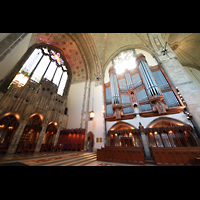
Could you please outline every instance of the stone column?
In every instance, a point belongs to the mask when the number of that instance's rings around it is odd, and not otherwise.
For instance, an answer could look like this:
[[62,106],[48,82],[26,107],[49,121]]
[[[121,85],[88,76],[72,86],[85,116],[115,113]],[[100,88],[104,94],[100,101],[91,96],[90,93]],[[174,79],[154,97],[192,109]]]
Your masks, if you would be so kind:
[[35,153],[41,152],[40,151],[42,145],[43,139],[45,135],[47,127],[47,125],[42,125],[42,129],[39,135],[36,145],[34,152]]
[[164,56],[161,51],[164,49],[165,43],[160,33],[148,33],[152,49],[153,49],[155,57],[157,60],[161,65],[167,75],[174,87],[178,87],[178,88],[181,93],[187,104],[187,110],[192,114],[193,118],[192,122],[196,129],[198,135],[200,138],[200,117],[199,113],[200,113],[199,99],[200,93],[200,89],[193,80],[178,60],[172,49],[171,49],[169,45],[167,45],[167,50]]
[[200,89],[193,80],[184,68],[177,59],[176,55],[174,54],[172,50],[168,50],[168,51],[166,55],[162,55],[160,51],[156,51],[155,55],[157,59],[160,63],[174,87],[178,87],[178,88],[181,93],[187,104],[187,110],[191,113],[193,117],[193,121],[192,121],[197,131],[199,136],[200,136],[200,122],[199,124],[200,118],[200,110],[199,101],[200,93]]
[[19,125],[13,137],[8,149],[6,153],[7,155],[10,154],[14,154],[17,148],[21,137],[24,131],[26,124],[27,126],[28,121],[26,120],[22,120],[19,124]]
[[60,133],[61,127],[58,127],[57,130],[57,132],[55,136],[53,144],[56,145],[58,142],[59,137]]
[[143,145],[145,157],[151,157],[151,155],[150,151],[148,138],[146,134],[144,132],[144,128],[140,122],[139,123],[139,128],[141,136],[141,140]]

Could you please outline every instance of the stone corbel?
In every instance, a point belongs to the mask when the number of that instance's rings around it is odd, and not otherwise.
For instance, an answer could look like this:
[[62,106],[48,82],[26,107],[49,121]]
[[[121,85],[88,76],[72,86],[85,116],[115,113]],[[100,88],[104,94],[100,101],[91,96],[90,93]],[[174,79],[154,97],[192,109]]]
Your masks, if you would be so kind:
[[122,104],[113,104],[112,106],[114,115],[116,119],[121,119],[122,114],[123,114],[122,108]]
[[168,107],[164,101],[164,96],[162,95],[156,95],[152,97],[151,96],[150,100],[153,110],[154,111],[158,111],[159,114],[167,114],[167,111],[166,110]]

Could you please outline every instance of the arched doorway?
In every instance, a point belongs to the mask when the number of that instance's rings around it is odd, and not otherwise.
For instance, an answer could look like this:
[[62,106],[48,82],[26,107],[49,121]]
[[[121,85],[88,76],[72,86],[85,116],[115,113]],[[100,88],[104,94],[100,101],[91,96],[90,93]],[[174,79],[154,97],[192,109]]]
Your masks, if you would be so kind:
[[109,146],[116,146],[133,147],[142,147],[142,143],[140,137],[138,129],[136,129],[133,125],[123,122],[118,122],[112,126],[108,132],[108,140]]
[[88,146],[87,150],[90,152],[94,151],[93,150],[94,141],[94,137],[92,132],[90,132],[88,133],[87,146],[88,144],[87,148]]
[[57,122],[50,122],[47,127],[46,132],[44,137],[43,142],[41,149],[41,151],[45,151],[43,150],[47,151],[52,149],[51,148],[53,144],[54,138],[57,132]]
[[38,137],[40,132],[42,128],[42,126],[41,125],[44,118],[44,116],[42,114],[36,113],[32,115],[31,115],[29,119],[29,121],[25,128],[21,138],[20,139],[19,146],[18,144],[17,152],[25,152],[23,151],[33,152],[35,148]]
[[6,152],[12,139],[15,132],[18,127],[19,123],[19,118],[21,117],[17,114],[11,113],[6,113],[0,120],[0,152]]

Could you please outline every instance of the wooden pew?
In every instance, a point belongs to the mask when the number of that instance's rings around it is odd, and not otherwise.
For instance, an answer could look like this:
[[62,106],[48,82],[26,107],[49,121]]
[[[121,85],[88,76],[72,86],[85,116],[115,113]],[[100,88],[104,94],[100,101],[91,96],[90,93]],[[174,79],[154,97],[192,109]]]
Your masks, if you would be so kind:
[[197,164],[195,160],[196,157],[200,157],[200,147],[159,147],[150,147],[151,149],[152,154],[154,158],[156,165],[161,166],[188,166],[195,165]]
[[141,147],[120,147],[106,146],[105,148],[97,149],[97,160],[99,161],[103,161],[114,162],[131,164],[140,165],[145,165],[144,156],[143,148]]
[[6,144],[0,144],[0,151],[5,153],[7,151],[9,144],[8,143]]

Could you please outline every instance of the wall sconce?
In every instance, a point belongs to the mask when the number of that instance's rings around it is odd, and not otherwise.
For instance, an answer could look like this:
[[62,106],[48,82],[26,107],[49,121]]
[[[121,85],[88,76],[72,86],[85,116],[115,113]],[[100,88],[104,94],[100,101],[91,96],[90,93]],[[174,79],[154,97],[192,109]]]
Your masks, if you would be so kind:
[[178,88],[179,87],[175,87],[176,90],[180,98],[185,106],[187,106],[187,104],[180,92]]
[[187,119],[190,120],[192,120],[192,115],[185,109],[183,110],[184,114],[185,114],[187,115]]
[[3,123],[1,126],[0,124],[0,128],[4,128],[5,126]]
[[[187,106],[187,104],[183,97],[178,89],[178,87],[175,88],[184,105]],[[188,112],[186,108],[182,111],[185,112],[183,113],[187,115],[187,119],[190,120],[192,120],[192,116],[191,113]]]
[[21,72],[17,74],[13,80],[12,83],[13,84],[18,85],[16,86],[21,87],[25,85],[26,85],[26,84],[28,81],[29,80],[29,76],[25,75],[27,74],[23,72]]
[[13,126],[9,126],[8,129],[11,130],[15,128]]
[[90,120],[94,120],[92,119],[96,116],[95,115],[94,111],[91,111],[89,117],[90,115]]

